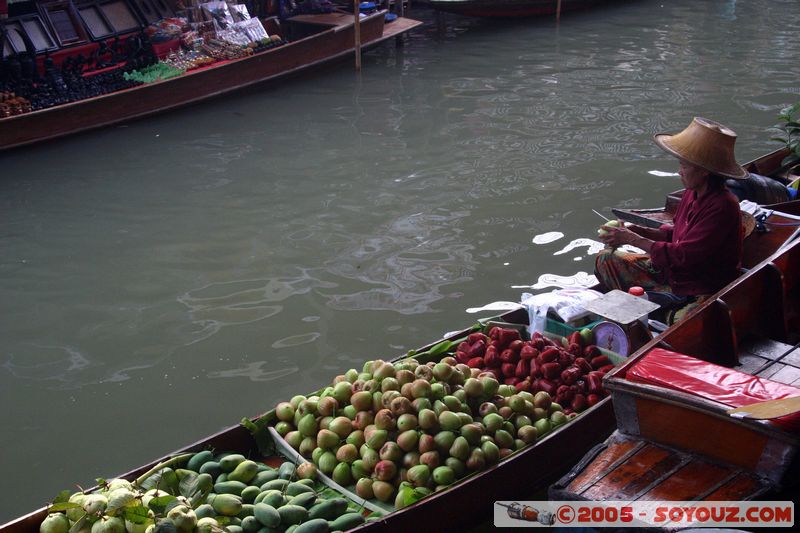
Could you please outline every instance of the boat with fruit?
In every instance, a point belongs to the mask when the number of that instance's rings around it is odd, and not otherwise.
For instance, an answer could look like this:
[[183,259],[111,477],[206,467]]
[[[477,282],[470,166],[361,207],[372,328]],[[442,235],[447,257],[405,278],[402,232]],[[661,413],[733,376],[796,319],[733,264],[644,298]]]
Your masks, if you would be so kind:
[[669,500],[673,501],[716,500],[730,501],[795,499],[797,486],[799,414],[796,405],[780,401],[800,395],[800,243],[796,240],[767,258],[644,347],[608,375],[604,383],[611,393],[617,418],[616,433],[592,451],[549,491],[553,500]]
[[438,10],[467,16],[500,18],[509,17],[526,17],[555,15],[562,12],[573,11],[591,8],[603,4],[608,4],[610,0],[429,0],[429,5]]
[[[560,474],[564,462],[576,459],[608,434],[613,417],[609,402],[604,402],[600,379],[619,359],[583,342],[590,339],[575,332],[569,340],[548,333],[524,341],[527,313],[516,311],[484,321],[392,361],[372,360],[335,378],[327,387],[280,402],[276,408],[85,492],[61,494],[51,505],[1,526],[2,533],[34,532],[46,520],[54,523],[47,533],[88,528],[87,522],[128,520],[131,533],[166,517],[174,506],[181,509],[173,514],[191,515],[187,507],[193,507],[194,519],[215,517],[217,524],[202,523],[237,533],[276,524],[288,525],[317,520],[299,531],[358,528],[369,529],[412,527],[419,530],[440,531],[443,523],[454,529],[491,517],[492,499],[511,498],[545,487]],[[310,491],[294,483],[306,484],[317,497],[306,496],[301,510],[288,500]],[[320,505],[337,508],[322,523],[312,510]],[[553,392],[530,392],[538,374]],[[247,459],[248,479],[233,470]],[[257,504],[270,497],[271,510]],[[561,376],[561,366],[570,367],[569,376]],[[558,382],[573,384],[558,392]],[[464,499],[481,503],[464,507]],[[283,468],[290,474],[275,474]],[[246,517],[253,514],[258,524]]]
[[[269,45],[241,57],[223,59],[188,70],[176,76],[147,83],[123,83],[120,90],[9,116],[0,119],[0,150],[18,147],[164,112],[180,107],[193,104],[263,82],[298,73],[334,60],[353,55],[355,48],[355,26],[353,14],[344,13],[322,13],[295,16],[282,21],[274,17],[263,20],[263,27],[272,39]],[[406,17],[397,17],[387,24],[387,11],[382,10],[361,18],[359,26],[361,47],[366,49],[409,31],[423,23]],[[101,77],[113,74],[121,78],[125,65],[121,64],[77,76],[83,84],[89,83],[94,76]]]

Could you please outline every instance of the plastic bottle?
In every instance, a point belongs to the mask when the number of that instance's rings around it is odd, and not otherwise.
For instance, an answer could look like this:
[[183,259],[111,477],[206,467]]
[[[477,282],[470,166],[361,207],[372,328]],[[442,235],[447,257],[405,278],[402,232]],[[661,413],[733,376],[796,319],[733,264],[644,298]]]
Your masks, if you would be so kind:
[[[628,293],[632,295],[649,301],[647,294],[642,287],[638,286],[633,286],[629,288]],[[645,315],[639,319],[645,328],[646,330],[648,327],[648,315]]]

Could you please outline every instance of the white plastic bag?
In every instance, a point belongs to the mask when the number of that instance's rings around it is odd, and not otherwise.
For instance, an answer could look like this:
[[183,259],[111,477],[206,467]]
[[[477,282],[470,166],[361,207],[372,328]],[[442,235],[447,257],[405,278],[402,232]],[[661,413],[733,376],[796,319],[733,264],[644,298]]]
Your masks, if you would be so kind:
[[521,304],[527,308],[529,316],[529,323],[528,330],[531,334],[537,331],[545,332],[546,318],[550,308],[566,323],[580,319],[590,314],[583,306],[588,302],[603,295],[596,290],[583,288],[569,288],[567,289],[557,289],[550,292],[533,295],[524,292],[521,296]]

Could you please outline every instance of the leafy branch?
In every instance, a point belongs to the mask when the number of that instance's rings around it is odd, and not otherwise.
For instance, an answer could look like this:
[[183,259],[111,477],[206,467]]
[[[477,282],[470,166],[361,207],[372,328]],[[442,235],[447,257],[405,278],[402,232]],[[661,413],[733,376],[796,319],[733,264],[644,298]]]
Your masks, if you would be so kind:
[[800,101],[791,106],[784,109],[777,117],[781,122],[772,128],[780,133],[781,135],[770,139],[784,144],[791,152],[781,163],[785,166],[791,165],[800,162],[800,117],[795,116],[800,112]]

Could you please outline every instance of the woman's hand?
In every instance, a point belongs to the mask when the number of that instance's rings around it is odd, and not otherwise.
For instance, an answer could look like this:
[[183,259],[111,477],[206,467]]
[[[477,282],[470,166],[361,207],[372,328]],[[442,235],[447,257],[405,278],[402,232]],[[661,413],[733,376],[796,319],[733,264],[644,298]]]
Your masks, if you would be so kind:
[[603,243],[614,248],[618,247],[625,244],[629,244],[630,239],[636,236],[633,232],[624,227],[624,223],[617,221],[610,221],[611,223],[616,222],[616,225],[610,225],[606,224],[600,227],[601,232],[598,232],[599,238]]
[[599,239],[605,244],[613,248],[628,244],[649,251],[653,241],[650,240],[627,228],[622,221],[616,221],[618,225],[603,225],[600,229],[604,231],[599,234]]

